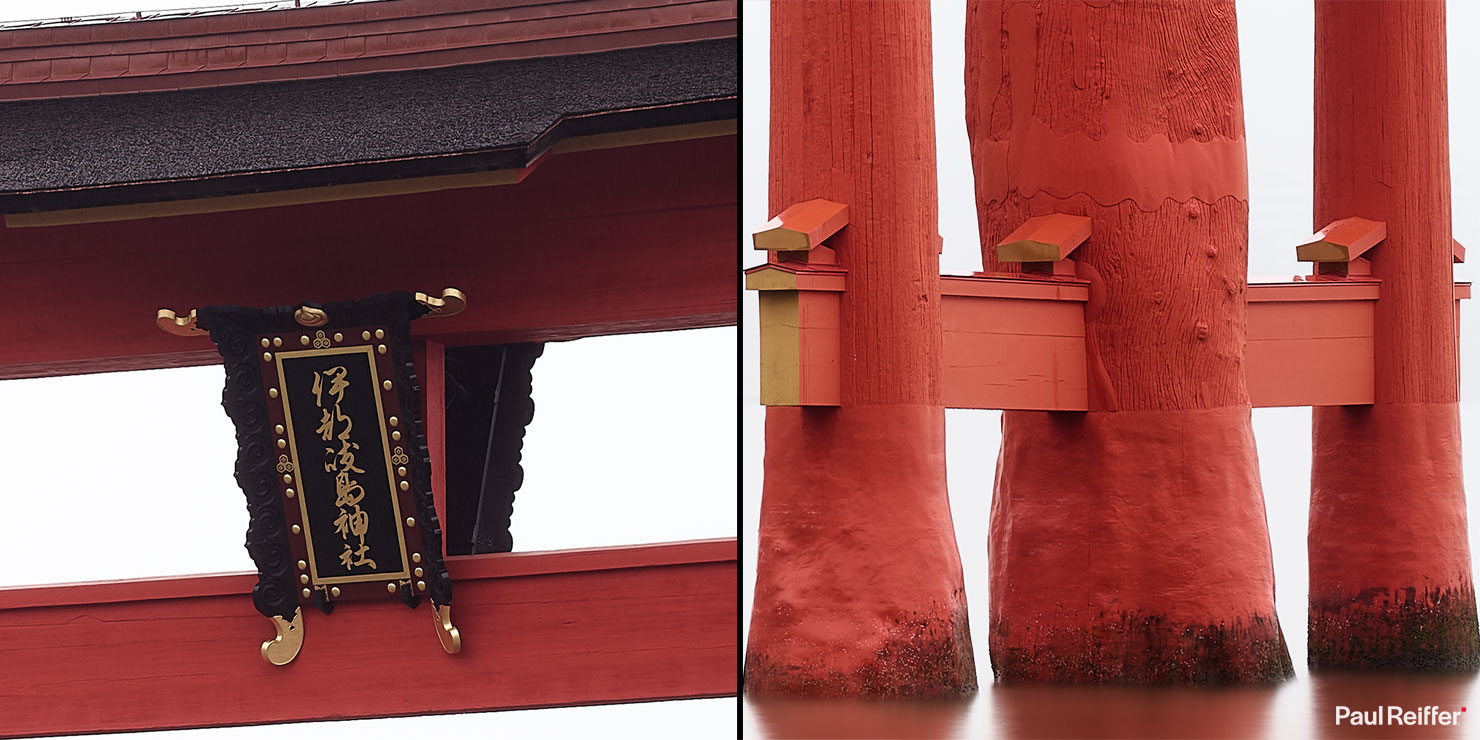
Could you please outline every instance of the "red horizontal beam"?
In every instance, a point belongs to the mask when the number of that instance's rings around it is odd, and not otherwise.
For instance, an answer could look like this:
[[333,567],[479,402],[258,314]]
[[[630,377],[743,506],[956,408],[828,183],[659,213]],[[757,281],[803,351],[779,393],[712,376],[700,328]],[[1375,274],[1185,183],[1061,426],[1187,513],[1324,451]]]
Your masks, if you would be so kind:
[[126,221],[0,229],[0,274],[6,275],[0,306],[0,379],[204,364],[217,361],[209,339],[166,335],[153,321],[162,306],[182,312],[205,305],[277,305],[348,299],[391,290],[437,291],[452,285],[468,295],[468,309],[457,316],[416,321],[412,333],[453,346],[507,342],[550,341],[606,334],[733,325],[738,311],[733,279],[737,207],[737,138],[723,136],[554,155],[519,184]]
[[737,34],[736,0],[537,0],[515,3],[469,0],[450,2],[411,1],[368,6],[363,4],[150,21],[121,22],[0,31],[0,100],[49,98],[183,89],[438,67],[513,59],[589,53],[662,44],[732,37]]
[[[1036,279],[1002,275],[942,276],[942,402],[949,408],[1077,411],[1089,409],[1085,339],[1084,306],[1090,295],[1089,283],[1073,278]],[[1313,280],[1248,285],[1245,362],[1250,401],[1253,407],[1349,405],[1371,404],[1374,400],[1374,305],[1381,293],[1378,280]],[[768,405],[837,405],[840,352],[836,306],[847,282],[846,273],[829,265],[813,271],[803,266],[770,264],[747,271],[747,288],[761,291],[761,401]],[[1455,284],[1455,301],[1470,297],[1470,284]]]
[[734,538],[618,548],[450,557],[455,597],[452,617],[463,638],[462,653],[445,655],[434,636],[430,608],[411,610],[390,600],[344,603],[331,615],[304,613],[304,645],[294,663],[273,667],[260,656],[259,645],[275,633],[251,605],[252,573],[0,589],[0,709],[6,710],[0,736],[6,737],[257,724],[326,719],[381,717],[735,695],[737,688],[737,546]]

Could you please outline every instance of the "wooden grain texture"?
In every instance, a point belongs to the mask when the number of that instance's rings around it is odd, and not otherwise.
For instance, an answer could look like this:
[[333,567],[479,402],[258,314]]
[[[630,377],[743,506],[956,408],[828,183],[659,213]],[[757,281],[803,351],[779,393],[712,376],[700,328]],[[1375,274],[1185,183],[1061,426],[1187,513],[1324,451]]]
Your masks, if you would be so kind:
[[0,378],[206,364],[214,354],[207,338],[179,338],[158,330],[152,319],[160,306],[182,311],[205,305],[271,305],[353,298],[391,290],[437,291],[452,285],[467,293],[469,306],[461,315],[415,322],[413,333],[451,346],[568,339],[592,335],[734,324],[737,308],[734,283],[737,153],[734,135],[556,155],[519,185],[122,222],[0,230]]
[[457,593],[453,616],[465,642],[462,653],[449,657],[437,644],[428,607],[411,610],[394,601],[344,603],[331,615],[304,613],[305,645],[295,662],[279,669],[262,661],[257,646],[273,634],[268,622],[253,610],[248,593],[253,576],[247,574],[0,589],[0,734],[5,737],[389,716],[734,695],[735,691],[737,550],[733,539],[590,550],[449,557]]
[[1445,10],[1442,2],[1317,2],[1315,12],[1314,227],[1352,216],[1385,222],[1387,238],[1364,255],[1382,286],[1374,317],[1375,404],[1368,408],[1314,408],[1309,537],[1309,660],[1313,669],[1378,669],[1412,671],[1480,670],[1480,628],[1474,595],[1466,517],[1459,411],[1457,319],[1451,226]]
[[945,487],[944,422],[940,384],[941,328],[930,9],[926,3],[829,1],[774,3],[771,19],[770,213],[819,197],[848,206],[848,225],[828,241],[847,280],[837,308],[838,408],[767,408],[766,447],[755,597],[745,664],[745,690],[752,695],[894,696],[945,697],[975,693],[977,686],[962,574]]
[[[999,682],[1254,683],[1286,679],[1293,673],[1275,612],[1272,561],[1252,434],[1244,363],[1248,200],[1236,19],[1232,2],[1011,2],[971,2],[967,15],[966,114],[977,187],[978,218],[986,270],[1016,270],[998,261],[992,248],[1029,218],[1055,212],[1091,218],[1093,235],[1073,253],[1078,277],[1090,282],[1085,312],[1089,413],[1071,419],[1035,411],[1004,412],[1003,448],[995,482],[989,542],[992,661]],[[1207,574],[1211,552],[1218,554],[1218,574]]]

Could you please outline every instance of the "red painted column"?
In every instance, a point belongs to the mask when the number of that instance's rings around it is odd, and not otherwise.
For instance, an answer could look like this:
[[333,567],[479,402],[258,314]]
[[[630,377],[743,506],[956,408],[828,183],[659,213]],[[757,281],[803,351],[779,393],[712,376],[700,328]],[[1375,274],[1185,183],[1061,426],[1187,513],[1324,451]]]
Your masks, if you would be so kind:
[[822,197],[849,205],[850,224],[829,242],[847,276],[841,306],[841,408],[768,408],[757,582],[746,657],[745,688],[751,695],[896,696],[950,697],[976,691],[961,567],[945,489],[944,417],[939,384],[941,338],[930,19],[927,3],[861,2],[779,2],[772,5],[771,177],[770,210],[774,214],[797,202]]
[[1358,216],[1387,222],[1387,240],[1369,252],[1373,275],[1383,281],[1375,317],[1375,404],[1369,407],[1320,407],[1313,414],[1312,492],[1309,528],[1309,660],[1312,668],[1366,668],[1416,670],[1474,670],[1480,666],[1480,639],[1471,574],[1461,462],[1456,318],[1454,312],[1444,4],[1437,2],[1317,2],[1316,6],[1314,212],[1316,228],[1341,217]]
[[1005,412],[990,528],[991,660],[999,682],[1257,683],[1282,680],[1294,674],[1275,611],[1272,560],[1243,366],[1248,200],[1237,34],[1233,3],[980,2],[969,5],[967,25],[967,114],[985,266],[997,270],[994,246],[1029,217],[1058,211],[1092,218],[1092,237],[1074,253],[1079,276],[1092,282],[1085,313],[1091,396],[1089,413]]

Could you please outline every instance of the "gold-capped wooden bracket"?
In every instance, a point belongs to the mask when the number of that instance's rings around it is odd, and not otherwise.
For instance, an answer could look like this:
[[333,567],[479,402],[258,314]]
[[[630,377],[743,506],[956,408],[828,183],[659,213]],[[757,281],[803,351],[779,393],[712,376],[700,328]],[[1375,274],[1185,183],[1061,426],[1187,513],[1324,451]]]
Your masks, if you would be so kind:
[[1023,272],[1073,277],[1076,271],[1069,255],[1091,235],[1091,221],[1088,217],[1057,213],[1029,218],[995,247],[998,261],[1022,263]]
[[807,252],[817,247],[848,224],[848,207],[844,204],[822,199],[815,199],[790,206],[768,222],[765,228],[753,235],[754,249],[776,252]]
[[450,605],[444,605],[438,606],[434,604],[434,622],[439,642],[446,653],[455,654],[461,651],[462,645],[459,631],[452,623],[450,616]]
[[301,608],[295,610],[293,620],[288,621],[279,616],[273,616],[271,620],[277,633],[274,639],[263,642],[261,648],[262,658],[274,666],[286,665],[294,660],[300,651],[303,643],[304,633]]
[[462,312],[466,308],[467,302],[465,294],[455,288],[448,287],[443,290],[440,297],[434,297],[427,294],[418,292],[414,297],[416,301],[428,307],[429,311],[428,317],[441,317],[452,316]]
[[1355,260],[1384,240],[1386,236],[1385,222],[1356,217],[1349,217],[1332,222],[1316,233],[1305,243],[1296,247],[1298,261],[1322,263],[1328,262],[1347,263]]
[[196,310],[192,309],[185,316],[178,316],[174,310],[162,308],[157,311],[156,324],[162,330],[175,336],[194,336],[207,333],[204,328],[197,326],[197,319]]

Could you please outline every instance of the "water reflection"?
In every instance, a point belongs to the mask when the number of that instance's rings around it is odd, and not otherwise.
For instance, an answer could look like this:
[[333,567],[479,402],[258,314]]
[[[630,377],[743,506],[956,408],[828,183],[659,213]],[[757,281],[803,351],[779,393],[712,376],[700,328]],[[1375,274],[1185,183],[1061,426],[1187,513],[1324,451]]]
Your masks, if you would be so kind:
[[1262,736],[1277,692],[1275,688],[1221,688],[1067,687],[1007,686],[993,688],[992,696],[997,736],[1015,738],[1242,738]]
[[746,698],[747,706],[753,711],[765,737],[798,739],[827,738],[849,739],[878,738],[896,738],[903,740],[956,737],[962,734],[961,725],[971,705],[971,700],[952,702],[887,702],[879,701],[765,698]]
[[1348,719],[1338,726],[1335,720],[1338,706],[1370,714],[1381,707],[1395,706],[1420,713],[1425,706],[1436,706],[1441,711],[1458,711],[1465,707],[1475,675],[1343,674],[1313,674],[1309,679],[1313,685],[1311,707],[1313,734],[1320,738],[1373,738],[1377,737],[1454,738],[1466,736],[1464,729],[1467,724],[1480,719],[1462,712],[1457,725],[1405,725],[1353,726]]

